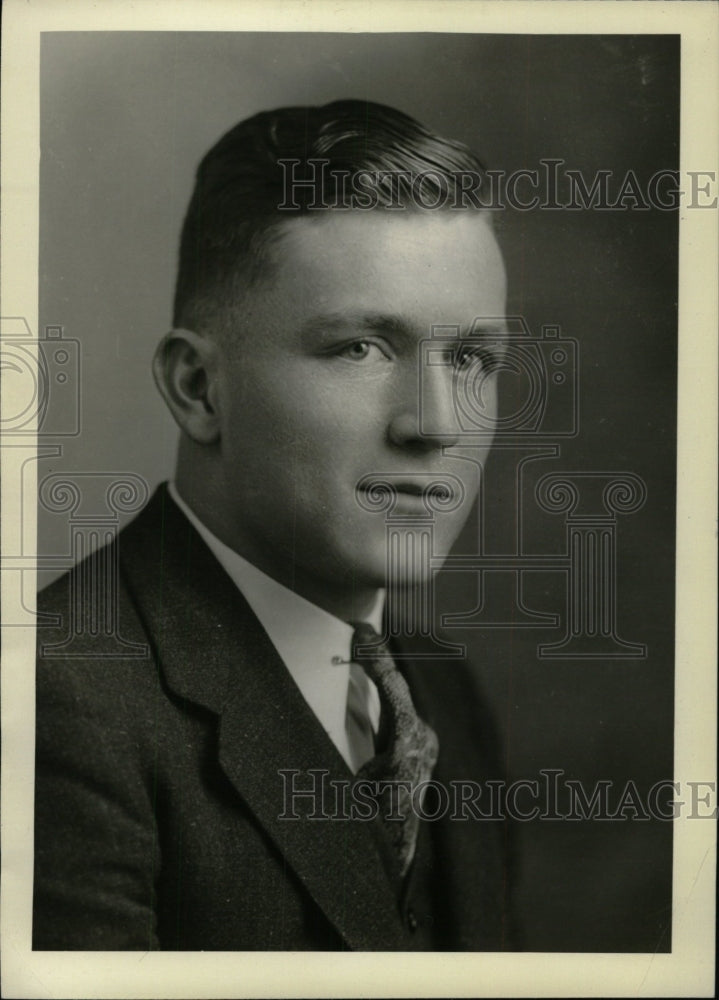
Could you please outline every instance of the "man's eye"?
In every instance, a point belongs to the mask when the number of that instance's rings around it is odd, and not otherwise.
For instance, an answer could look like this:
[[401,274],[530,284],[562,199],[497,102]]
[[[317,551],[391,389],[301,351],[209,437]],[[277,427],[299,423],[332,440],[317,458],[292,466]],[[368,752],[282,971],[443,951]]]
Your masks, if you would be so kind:
[[379,346],[371,341],[362,340],[360,341],[355,341],[345,346],[339,351],[339,355],[353,361],[363,361],[369,358],[375,359],[386,358],[386,356]]
[[457,370],[466,370],[478,363],[482,364],[486,368],[491,368],[493,357],[491,353],[487,348],[475,345],[473,346],[463,346],[457,349],[454,358],[454,365]]

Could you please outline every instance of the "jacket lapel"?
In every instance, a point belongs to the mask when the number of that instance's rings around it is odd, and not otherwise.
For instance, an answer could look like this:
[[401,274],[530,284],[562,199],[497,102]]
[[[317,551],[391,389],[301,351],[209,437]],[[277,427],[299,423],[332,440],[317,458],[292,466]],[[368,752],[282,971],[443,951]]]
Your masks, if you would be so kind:
[[[120,564],[156,647],[165,682],[175,695],[206,707],[219,717],[219,762],[226,775],[318,905],[353,950],[401,949],[403,936],[397,903],[384,867],[375,823],[330,817],[337,814],[334,789],[351,781],[350,771],[304,699],[251,609],[194,529],[161,486],[141,515],[120,534]],[[306,790],[314,782],[328,794],[287,798],[286,789]]]

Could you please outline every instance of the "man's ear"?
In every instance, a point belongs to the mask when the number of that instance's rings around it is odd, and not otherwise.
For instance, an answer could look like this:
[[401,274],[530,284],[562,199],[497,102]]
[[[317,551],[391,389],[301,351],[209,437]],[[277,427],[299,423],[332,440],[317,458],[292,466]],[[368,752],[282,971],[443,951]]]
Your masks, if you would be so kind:
[[220,421],[216,375],[217,345],[212,339],[183,328],[177,328],[170,331],[159,344],[153,358],[153,374],[157,386],[178,425],[191,438],[199,444],[213,444],[220,438]]

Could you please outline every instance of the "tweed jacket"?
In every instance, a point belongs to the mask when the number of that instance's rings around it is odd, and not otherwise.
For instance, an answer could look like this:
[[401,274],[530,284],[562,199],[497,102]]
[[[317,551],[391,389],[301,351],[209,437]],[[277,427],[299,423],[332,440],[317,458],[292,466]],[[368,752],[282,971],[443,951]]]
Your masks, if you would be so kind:
[[[282,796],[289,786],[307,790],[318,779],[347,785],[353,776],[305,701],[248,604],[162,486],[143,511],[117,536],[112,550],[91,557],[39,595],[39,611],[55,617],[57,624],[38,628],[33,948],[37,949],[312,950],[497,950],[512,946],[505,833],[500,822],[448,815],[423,823],[413,871],[400,887],[390,873],[380,822],[319,816],[312,796],[297,796],[291,819]],[[433,778],[447,788],[454,779],[498,779],[496,734],[471,668],[463,661],[399,660],[418,710],[439,736],[440,754]],[[103,572],[118,602],[111,617],[126,646],[121,650],[93,609],[81,605],[82,585]]]

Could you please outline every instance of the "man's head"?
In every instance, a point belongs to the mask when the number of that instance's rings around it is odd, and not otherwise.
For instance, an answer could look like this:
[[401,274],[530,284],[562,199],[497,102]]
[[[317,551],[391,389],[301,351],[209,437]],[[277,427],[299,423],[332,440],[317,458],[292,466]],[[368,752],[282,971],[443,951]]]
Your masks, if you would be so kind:
[[438,204],[446,211],[480,210],[484,166],[464,144],[437,136],[400,111],[370,102],[345,100],[318,107],[291,107],[260,113],[231,128],[207,153],[198,167],[194,189],[182,230],[172,326],[214,333],[233,324],[233,315],[248,288],[270,276],[276,263],[273,250],[285,223],[300,216],[321,217],[335,205],[402,213]]
[[[445,556],[461,528],[477,492],[479,471],[489,446],[488,435],[460,457],[452,449],[463,439],[455,399],[469,378],[482,389],[477,398],[490,423],[496,405],[486,341],[501,337],[505,300],[504,269],[488,214],[464,195],[483,168],[462,145],[437,138],[398,111],[347,100],[322,108],[286,109],[257,116],[228,133],[203,159],[183,232],[173,331],[163,342],[154,362],[157,381],[183,432],[178,465],[179,490],[219,538],[273,576],[343,617],[359,616],[368,597],[385,583],[388,569],[414,583],[428,575],[427,559],[387,550],[387,517],[406,521],[406,535],[431,522],[434,558]],[[362,210],[354,196],[357,174],[365,172],[361,191],[368,192],[367,171],[374,179],[372,208]],[[429,364],[422,364],[424,346],[437,326],[458,334],[440,340]],[[393,509],[379,502],[371,478],[387,481],[397,492]],[[448,483],[448,503],[428,504],[428,487]],[[321,186],[296,183],[313,176]]]

